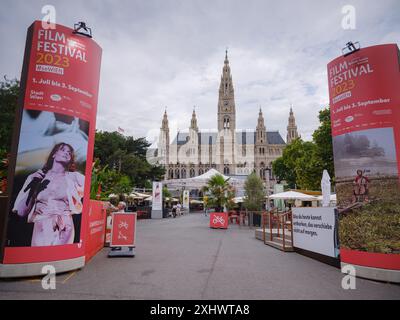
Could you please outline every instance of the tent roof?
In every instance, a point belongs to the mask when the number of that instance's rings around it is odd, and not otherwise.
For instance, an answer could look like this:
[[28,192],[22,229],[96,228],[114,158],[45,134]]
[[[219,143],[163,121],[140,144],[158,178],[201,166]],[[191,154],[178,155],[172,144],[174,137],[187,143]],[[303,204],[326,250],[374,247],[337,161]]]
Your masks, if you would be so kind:
[[288,191],[286,192],[285,192],[274,194],[270,196],[269,195],[269,199],[277,199],[296,200],[302,200],[306,201],[317,200],[317,197],[316,197],[298,192],[292,191]]
[[225,180],[229,178],[229,183],[230,183],[235,186],[243,185],[243,181],[240,180],[232,177],[226,176],[215,169],[213,168],[202,174],[202,175],[190,178],[182,179],[177,179],[167,180],[163,181],[163,184],[165,184],[169,186],[178,186],[182,187],[183,186],[199,188],[202,187],[207,184],[208,180],[212,177],[217,174],[221,175]]

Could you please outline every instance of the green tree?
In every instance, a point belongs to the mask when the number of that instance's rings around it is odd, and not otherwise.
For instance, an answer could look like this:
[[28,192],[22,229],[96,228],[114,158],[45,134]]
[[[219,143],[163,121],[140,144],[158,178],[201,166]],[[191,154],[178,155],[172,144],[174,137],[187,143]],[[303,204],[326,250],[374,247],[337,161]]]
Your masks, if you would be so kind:
[[313,140],[316,147],[314,157],[315,157],[315,161],[319,163],[322,169],[326,169],[330,175],[331,179],[334,179],[334,160],[333,156],[332,135],[331,129],[330,110],[329,106],[319,112],[319,116],[320,126],[314,131],[313,136]]
[[263,207],[264,202],[266,193],[263,183],[260,177],[254,172],[248,176],[246,180],[244,185],[245,193],[244,205],[247,210],[252,211],[261,211]]
[[132,184],[137,187],[146,187],[149,183],[149,181],[161,180],[166,171],[161,166],[151,165],[146,159],[146,153],[150,144],[143,138],[134,139],[133,137],[125,137],[117,132],[106,132],[98,131],[96,134],[94,153],[95,157],[99,159],[101,166],[108,166],[110,170],[114,170],[121,174],[129,177]]
[[19,82],[16,80],[9,80],[5,78],[5,80],[0,82],[0,151],[0,186],[2,180],[7,177],[8,164],[7,157],[11,150],[11,142],[12,138],[16,112],[18,104],[19,90]]
[[296,170],[297,166],[296,163],[305,155],[304,142],[300,138],[293,140],[290,144],[286,146],[281,157],[275,160],[272,164],[275,174],[279,176],[280,180],[285,180],[289,188],[296,188],[298,183],[297,182],[297,177]]
[[319,118],[320,124],[313,134],[313,141],[309,142],[305,142],[299,138],[293,141],[284,149],[282,157],[275,160],[272,165],[275,175],[279,177],[279,180],[285,180],[289,188],[297,188],[319,190],[323,170],[327,169],[332,179],[334,179],[334,168],[332,144],[330,116],[329,107],[319,112]]

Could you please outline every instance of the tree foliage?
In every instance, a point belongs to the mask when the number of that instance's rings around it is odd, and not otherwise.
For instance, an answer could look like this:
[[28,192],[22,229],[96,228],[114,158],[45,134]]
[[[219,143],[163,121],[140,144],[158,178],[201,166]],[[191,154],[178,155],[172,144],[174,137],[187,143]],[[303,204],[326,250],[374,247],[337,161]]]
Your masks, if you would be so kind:
[[19,90],[19,82],[16,80],[9,80],[5,78],[5,80],[0,82],[0,150],[0,180],[6,177],[7,173],[7,160],[6,162],[7,155],[10,151],[13,129],[18,102]]
[[149,186],[150,181],[161,179],[165,172],[162,167],[149,164],[146,159],[146,154],[147,150],[150,145],[144,138],[140,138],[136,139],[132,137],[126,137],[117,132],[98,131],[95,136],[94,157],[97,159],[99,168],[107,168],[102,176],[102,189],[104,193],[127,193],[131,190],[133,186],[138,187],[145,187]]
[[289,188],[295,188],[319,190],[323,169],[327,170],[332,180],[334,180],[334,168],[332,142],[330,115],[329,107],[319,112],[319,116],[320,126],[313,132],[313,141],[309,142],[303,140],[299,138],[293,141],[284,149],[282,157],[275,160],[272,165],[275,174],[279,180],[285,180]]
[[247,210],[254,211],[261,211],[264,203],[266,192],[262,181],[260,177],[254,172],[248,176],[246,180],[244,185],[245,193],[244,205]]

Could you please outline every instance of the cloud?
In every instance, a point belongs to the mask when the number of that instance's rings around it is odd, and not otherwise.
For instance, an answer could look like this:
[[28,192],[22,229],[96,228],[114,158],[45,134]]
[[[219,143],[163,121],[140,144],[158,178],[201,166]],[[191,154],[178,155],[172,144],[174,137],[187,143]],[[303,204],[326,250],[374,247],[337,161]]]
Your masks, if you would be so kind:
[[[99,130],[115,130],[119,127],[124,128],[127,134],[137,136],[154,136],[161,126],[162,115],[167,105],[169,120],[174,121],[179,129],[185,129],[189,126],[192,110],[195,105],[199,128],[217,128],[217,114],[218,90],[226,47],[228,47],[236,98],[237,128],[256,128],[259,106],[263,111],[267,130],[278,130],[285,138],[289,107],[293,103],[298,129],[303,138],[309,139],[318,125],[318,111],[328,105],[328,94],[326,64],[339,55],[344,44],[350,40],[359,41],[363,47],[388,42],[398,42],[400,29],[399,4],[396,0],[375,2],[353,1],[263,1],[249,1],[229,0],[223,1],[177,0],[155,1],[51,1],[57,10],[58,23],[71,26],[78,21],[85,21],[93,30],[95,40],[103,47],[103,55],[97,124]],[[3,9],[0,15],[0,40],[3,45],[0,70],[9,77],[19,77],[22,63],[26,29],[34,19],[41,19],[41,9],[48,1],[33,1],[3,1]],[[349,3],[356,8],[357,20],[357,30],[342,30],[341,25],[341,7]]]

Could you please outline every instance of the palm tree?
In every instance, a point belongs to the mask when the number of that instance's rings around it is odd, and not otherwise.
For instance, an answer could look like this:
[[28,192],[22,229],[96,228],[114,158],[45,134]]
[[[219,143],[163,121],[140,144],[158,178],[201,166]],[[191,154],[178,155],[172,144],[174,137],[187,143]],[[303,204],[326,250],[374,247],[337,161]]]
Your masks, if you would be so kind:
[[209,207],[214,207],[217,212],[222,212],[225,205],[229,204],[232,200],[234,196],[233,188],[228,181],[230,178],[226,179],[220,174],[216,174],[207,181],[207,185],[203,188],[203,192],[209,195],[208,201]]

